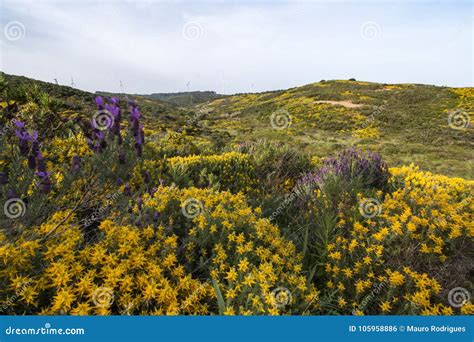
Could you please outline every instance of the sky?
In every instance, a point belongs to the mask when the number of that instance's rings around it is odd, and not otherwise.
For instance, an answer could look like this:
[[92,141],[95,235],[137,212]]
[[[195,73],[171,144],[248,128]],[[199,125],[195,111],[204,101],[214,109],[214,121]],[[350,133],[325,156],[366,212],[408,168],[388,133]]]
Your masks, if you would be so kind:
[[284,89],[324,80],[355,78],[359,80],[389,83],[420,83],[460,87],[474,85],[473,48],[474,3],[470,0],[396,1],[322,1],[148,1],[114,0],[102,1],[0,0],[0,68],[3,72],[66,85],[89,91],[144,93],[210,90],[226,94]]

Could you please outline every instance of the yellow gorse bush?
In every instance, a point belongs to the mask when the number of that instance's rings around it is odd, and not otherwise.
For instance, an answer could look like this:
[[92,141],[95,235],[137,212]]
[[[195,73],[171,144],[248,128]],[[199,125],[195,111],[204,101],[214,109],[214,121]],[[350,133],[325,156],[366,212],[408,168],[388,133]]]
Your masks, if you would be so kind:
[[[318,293],[314,287],[308,285],[302,272],[301,259],[293,244],[282,237],[278,229],[246,205],[244,196],[191,188],[182,190],[171,187],[162,187],[154,195],[143,198],[145,207],[159,211],[162,217],[161,225],[141,228],[116,223],[108,219],[101,223],[98,234],[86,241],[73,214],[64,222],[60,232],[42,243],[41,239],[66,217],[66,213],[58,212],[50,221],[23,234],[13,243],[2,244],[0,255],[3,264],[1,274],[6,284],[2,291],[2,298],[7,299],[20,293],[17,301],[9,307],[10,313],[24,314],[39,312],[43,314],[172,314],[217,314],[216,287],[211,284],[214,279],[225,300],[225,314],[264,314],[301,313],[316,307]],[[190,220],[182,215],[181,205],[188,197],[201,201],[204,209],[200,215]],[[282,306],[276,305],[274,291],[283,286],[289,290],[288,298]],[[0,237],[5,243],[5,236]]]
[[2,262],[2,277],[9,283],[2,290],[2,298],[7,299],[19,293],[18,300],[9,307],[10,313],[24,314],[40,312],[42,314],[74,314],[81,315],[136,314],[165,315],[188,314],[208,314],[214,300],[215,294],[211,285],[200,281],[185,272],[184,267],[176,262],[176,236],[166,233],[163,227],[139,229],[134,227],[117,225],[109,220],[103,221],[96,241],[85,241],[73,217],[68,220],[61,234],[42,243],[40,239],[65,217],[63,213],[57,213],[49,222],[32,229],[38,239],[28,240],[22,236],[13,244],[3,245],[0,250]]
[[181,156],[169,158],[167,162],[172,173],[176,173],[185,175],[191,179],[193,185],[201,187],[202,186],[212,185],[213,181],[220,184],[224,189],[228,189],[234,192],[242,191],[245,192],[250,192],[256,184],[254,173],[254,168],[250,155],[232,151],[231,152],[215,155],[193,155],[181,157]]
[[[260,217],[260,208],[253,210],[247,206],[244,195],[240,194],[235,195],[228,192],[218,192],[207,189],[162,187],[155,194],[144,198],[144,206],[159,212],[166,218],[162,223],[166,226],[183,227],[180,233],[180,240],[182,244],[182,255],[177,259],[183,259],[189,270],[196,270],[207,278],[214,279],[225,297],[227,313],[240,314],[277,314],[283,312],[300,313],[318,306],[318,293],[315,288],[307,284],[306,278],[302,272],[301,257],[293,243],[282,237],[278,228],[265,219]],[[275,307],[272,291],[285,286],[291,293],[291,301],[282,307]],[[199,207],[198,211],[193,211],[193,217],[187,219],[182,212],[188,210],[186,204],[190,199]]]
[[[338,236],[334,242],[328,245],[328,262],[325,269],[328,276],[327,287],[336,292],[338,297],[344,299],[339,302],[339,309],[344,312],[365,313],[384,313],[397,314],[410,312],[416,314],[454,314],[453,308],[445,304],[447,292],[452,287],[452,283],[441,284],[436,278],[446,281],[446,275],[442,274],[443,267],[449,266],[458,269],[459,274],[448,276],[468,279],[469,265],[465,265],[465,260],[457,260],[456,256],[467,252],[474,236],[474,203],[472,197],[474,182],[456,178],[451,178],[420,171],[413,166],[399,168],[392,168],[392,183],[402,183],[399,188],[385,197],[381,204],[381,214],[369,219],[350,222],[347,237]],[[459,309],[462,314],[472,313],[472,305],[469,303]],[[344,219],[340,219],[340,227],[347,223]]]

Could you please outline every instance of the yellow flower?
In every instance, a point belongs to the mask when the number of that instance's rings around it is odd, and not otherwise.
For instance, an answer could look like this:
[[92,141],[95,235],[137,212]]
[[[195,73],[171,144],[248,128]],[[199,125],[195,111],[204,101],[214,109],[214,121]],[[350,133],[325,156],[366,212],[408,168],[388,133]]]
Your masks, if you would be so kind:
[[343,271],[344,275],[348,278],[351,278],[353,276],[353,272],[350,268],[347,268],[343,269]]
[[235,281],[237,278],[237,273],[235,269],[235,268],[232,267],[227,273],[226,278],[227,280],[231,281]]
[[429,254],[431,252],[429,247],[424,243],[421,245],[420,252],[422,253]]
[[390,302],[386,301],[383,302],[379,305],[383,313],[384,312],[389,312],[391,310],[391,306]]
[[236,289],[228,289],[226,293],[226,299],[231,299],[235,298],[237,293],[236,294]]
[[74,315],[78,315],[82,316],[89,315],[91,310],[91,308],[89,304],[87,303],[79,303],[76,307],[71,310],[71,314]]
[[233,307],[229,306],[228,308],[227,306],[223,314],[226,315],[235,315],[235,311],[234,311]]
[[338,306],[342,308],[342,307],[346,306],[347,302],[343,297],[339,297],[338,302]]
[[328,257],[333,259],[336,260],[341,260],[342,255],[341,252],[337,251],[339,252],[334,252],[329,254]]
[[470,302],[467,303],[460,307],[461,314],[466,315],[474,315],[474,304]]
[[371,256],[365,256],[363,259],[363,263],[367,265],[371,265],[370,264],[372,261],[370,257]]
[[250,275],[247,275],[244,279],[243,284],[250,287],[254,284],[255,284],[255,281],[253,276],[249,274]]
[[357,294],[361,294],[364,290],[365,289],[365,285],[364,281],[360,280],[358,280],[355,285],[356,287],[356,292]]
[[56,312],[60,311],[63,312],[67,312],[71,307],[71,305],[75,298],[72,292],[67,289],[61,289],[55,296],[53,300],[53,302],[52,311]]
[[248,260],[246,259],[248,258],[245,258],[243,259],[239,262],[238,267],[239,271],[246,272],[248,268],[249,264]]
[[389,281],[392,286],[399,286],[403,285],[405,277],[399,272],[397,271],[393,272],[389,275]]

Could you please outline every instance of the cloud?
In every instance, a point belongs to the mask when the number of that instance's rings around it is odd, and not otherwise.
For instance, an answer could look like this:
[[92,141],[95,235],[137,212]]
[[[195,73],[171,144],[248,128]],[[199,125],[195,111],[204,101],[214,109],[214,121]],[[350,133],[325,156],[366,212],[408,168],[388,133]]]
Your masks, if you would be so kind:
[[[120,80],[126,92],[148,93],[186,90],[188,81],[192,91],[209,89],[227,93],[287,88],[324,79],[350,78],[387,82],[411,82],[458,86],[472,86],[472,22],[468,3],[448,4],[381,3],[369,2],[365,4],[318,2],[239,3],[233,4],[215,1],[192,2],[110,1],[61,2],[57,1],[3,1],[2,32],[10,21],[20,21],[26,30],[23,40],[11,41],[3,33],[0,45],[0,64],[3,71],[49,81],[56,77],[61,84],[69,84],[72,76],[77,87],[91,91],[100,90],[119,91]],[[375,39],[366,39],[360,29],[367,22],[375,22],[377,30]]]

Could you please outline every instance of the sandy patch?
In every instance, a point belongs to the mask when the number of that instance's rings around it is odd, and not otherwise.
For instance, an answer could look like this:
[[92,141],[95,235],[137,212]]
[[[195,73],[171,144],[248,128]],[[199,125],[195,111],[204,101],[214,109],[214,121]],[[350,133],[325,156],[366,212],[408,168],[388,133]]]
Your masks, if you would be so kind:
[[356,104],[351,102],[351,101],[346,100],[344,101],[314,101],[317,103],[326,103],[334,105],[340,105],[347,108],[359,108],[365,106],[362,104]]

